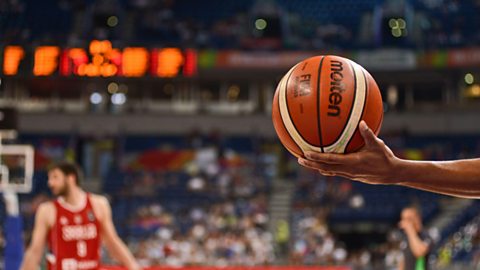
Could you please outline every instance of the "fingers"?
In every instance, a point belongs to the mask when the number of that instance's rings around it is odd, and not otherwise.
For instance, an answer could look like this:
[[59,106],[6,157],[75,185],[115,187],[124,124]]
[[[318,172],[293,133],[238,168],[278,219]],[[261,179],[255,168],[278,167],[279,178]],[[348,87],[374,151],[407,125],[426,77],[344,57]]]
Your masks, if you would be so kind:
[[351,180],[355,180],[350,174],[338,172],[331,172],[318,170],[320,174],[324,175],[325,176],[333,176],[346,178]]
[[369,128],[364,120],[362,120],[359,125],[359,129],[362,136],[365,142],[365,144],[367,147],[372,146],[376,144],[377,137],[376,136],[370,128]]
[[347,164],[353,162],[355,159],[355,157],[351,155],[338,154],[332,153],[321,153],[310,151],[306,151],[304,154],[307,159],[313,161],[328,164]]
[[346,172],[341,170],[342,166],[341,165],[321,163],[301,158],[298,158],[298,163],[303,166],[311,169],[319,171],[322,174],[326,176],[340,176],[350,178],[352,177]]
[[367,178],[361,177],[356,177],[350,173],[346,171],[345,170],[345,166],[337,164],[324,164],[316,162],[301,158],[299,158],[298,161],[299,164],[307,168],[318,171],[321,174],[325,176],[336,176],[341,177],[352,180],[371,184],[372,183],[365,179]]
[[328,167],[328,165],[309,160],[303,158],[299,158],[298,161],[299,164],[303,166],[311,169],[318,170],[327,171]]

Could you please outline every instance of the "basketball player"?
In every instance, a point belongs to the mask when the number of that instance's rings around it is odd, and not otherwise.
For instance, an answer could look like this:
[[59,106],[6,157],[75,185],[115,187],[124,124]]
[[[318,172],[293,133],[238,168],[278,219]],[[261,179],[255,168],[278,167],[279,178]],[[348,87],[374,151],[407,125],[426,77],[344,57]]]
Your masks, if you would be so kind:
[[317,170],[322,174],[328,176],[340,176],[371,184],[389,184],[400,185],[458,197],[471,198],[480,198],[480,159],[467,159],[451,161],[418,161],[404,160],[396,157],[384,142],[375,135],[365,122],[361,121],[359,128],[366,145],[357,153],[343,154],[309,152],[305,153],[305,158],[299,158],[298,162],[303,166]]
[[130,252],[117,234],[112,221],[110,205],[105,197],[85,192],[80,188],[81,172],[76,165],[68,163],[58,163],[48,171],[48,186],[57,199],[53,201],[41,204],[37,210],[31,243],[25,254],[21,270],[37,270],[44,252],[44,247],[48,244],[48,252],[46,258],[49,270],[81,270],[98,269],[100,265],[100,242],[104,242],[111,256],[118,260],[121,264],[130,270],[141,269]]

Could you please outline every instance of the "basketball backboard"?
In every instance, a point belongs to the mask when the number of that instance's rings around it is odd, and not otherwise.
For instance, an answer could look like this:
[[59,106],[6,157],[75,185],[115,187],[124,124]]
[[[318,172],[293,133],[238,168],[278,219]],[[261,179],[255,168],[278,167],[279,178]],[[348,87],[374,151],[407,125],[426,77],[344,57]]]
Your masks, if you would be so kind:
[[34,164],[34,148],[30,145],[0,145],[0,166],[1,182],[0,187],[2,190],[7,189],[19,193],[29,193],[32,188],[32,184]]
[[34,164],[34,148],[30,145],[19,145],[6,143],[6,141],[10,141],[16,139],[17,135],[18,115],[16,109],[12,108],[2,107],[0,109],[0,172],[1,178],[0,187],[0,191],[7,190],[18,193],[29,193],[32,188],[32,183]]

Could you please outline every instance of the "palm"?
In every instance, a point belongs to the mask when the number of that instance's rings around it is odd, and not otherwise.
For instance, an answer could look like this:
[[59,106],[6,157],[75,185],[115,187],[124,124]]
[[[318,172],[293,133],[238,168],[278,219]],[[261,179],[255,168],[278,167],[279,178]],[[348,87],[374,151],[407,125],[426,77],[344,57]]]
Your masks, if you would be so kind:
[[339,154],[311,152],[305,153],[306,159],[300,158],[299,163],[304,166],[313,169],[318,170],[321,174],[329,176],[340,176],[371,184],[383,184],[390,183],[389,175],[393,169],[396,158],[391,149],[387,147],[383,141],[376,137],[363,121],[361,125],[361,132],[365,142],[365,147],[359,152],[347,154]]

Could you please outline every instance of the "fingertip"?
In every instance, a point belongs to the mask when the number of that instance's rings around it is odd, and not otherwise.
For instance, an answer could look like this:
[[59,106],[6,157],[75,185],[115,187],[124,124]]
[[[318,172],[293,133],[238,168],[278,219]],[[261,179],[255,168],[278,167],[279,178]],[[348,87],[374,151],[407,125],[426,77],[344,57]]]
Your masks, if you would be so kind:
[[326,161],[328,157],[326,153],[322,153],[311,151],[307,151],[304,153],[305,157],[304,159],[309,161],[324,162]]
[[364,131],[368,131],[369,127],[368,129],[368,126],[364,120],[361,120],[360,124],[359,125],[360,130],[366,132]]
[[305,160],[303,158],[299,157],[297,160],[300,165],[304,165],[305,164]]
[[374,133],[368,126],[365,121],[362,120],[359,125],[359,129],[362,136],[367,144],[367,145],[373,142],[374,138],[376,137]]
[[362,120],[359,125],[360,132],[365,136],[369,136],[369,135],[373,134],[373,132],[368,126],[364,120]]

